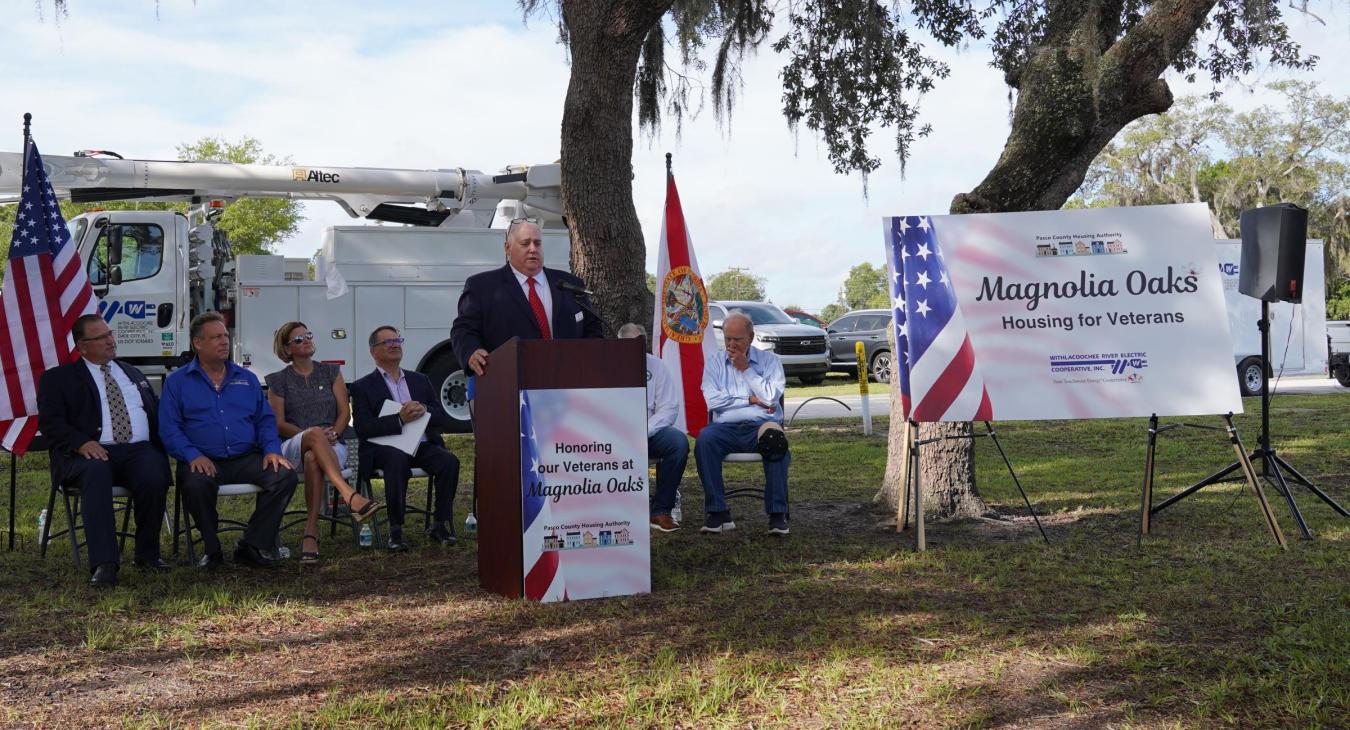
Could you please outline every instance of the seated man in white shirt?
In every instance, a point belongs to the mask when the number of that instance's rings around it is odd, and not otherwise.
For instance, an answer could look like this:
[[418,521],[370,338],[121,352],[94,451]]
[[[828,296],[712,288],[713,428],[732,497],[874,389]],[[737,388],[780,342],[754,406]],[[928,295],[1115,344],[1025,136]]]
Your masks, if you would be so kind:
[[[753,348],[753,322],[743,311],[733,309],[723,321],[725,350],[715,352],[705,360],[702,390],[712,421],[698,435],[695,445],[696,466],[705,491],[705,522],[701,532],[718,533],[736,528],[725,498],[722,463],[727,454],[758,451],[760,428],[767,422],[783,423],[780,402],[784,393],[785,377],[781,362],[775,354]],[[784,454],[781,459],[764,459],[763,468],[766,482],[765,509],[769,516],[769,533],[780,535],[789,534],[787,480],[790,454]]]
[[[656,469],[656,479],[652,493],[650,520],[651,527],[664,532],[673,532],[681,527],[671,516],[680,482],[687,463],[689,447],[688,437],[676,424],[679,412],[679,394],[673,374],[662,360],[648,353],[646,357],[646,381],[648,453],[650,459],[659,459]],[[628,323],[618,329],[619,338],[641,338],[646,341],[646,331],[640,324]]]

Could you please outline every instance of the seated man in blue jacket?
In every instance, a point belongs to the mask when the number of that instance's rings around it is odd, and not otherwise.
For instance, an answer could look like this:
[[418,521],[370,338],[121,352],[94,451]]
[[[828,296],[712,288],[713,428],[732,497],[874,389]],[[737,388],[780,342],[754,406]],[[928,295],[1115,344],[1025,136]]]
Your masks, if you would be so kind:
[[224,563],[218,536],[217,492],[220,484],[245,483],[261,486],[255,509],[234,554],[236,562],[259,567],[270,567],[277,562],[270,556],[286,508],[298,483],[291,465],[283,457],[274,415],[256,376],[229,360],[230,339],[223,315],[211,311],[194,317],[189,330],[195,358],[186,366],[174,371],[165,380],[159,413],[160,437],[170,455],[180,461],[180,490],[187,509],[202,534],[204,553],[197,566],[212,571]]
[[[403,552],[408,549],[403,533],[407,485],[412,467],[423,469],[432,478],[433,516],[429,536],[442,545],[454,545],[456,541],[453,512],[453,504],[459,476],[459,460],[444,445],[442,435],[453,423],[439,403],[430,380],[423,374],[401,368],[403,338],[394,326],[380,326],[369,335],[370,352],[377,368],[349,385],[355,429],[359,438],[359,480],[364,483],[376,468],[383,472],[390,531],[387,548],[392,552]],[[420,418],[430,413],[430,419],[414,454],[410,455],[399,448],[371,442],[370,438],[400,434],[406,424]],[[398,411],[385,416],[380,415],[384,403],[391,400],[401,405]]]

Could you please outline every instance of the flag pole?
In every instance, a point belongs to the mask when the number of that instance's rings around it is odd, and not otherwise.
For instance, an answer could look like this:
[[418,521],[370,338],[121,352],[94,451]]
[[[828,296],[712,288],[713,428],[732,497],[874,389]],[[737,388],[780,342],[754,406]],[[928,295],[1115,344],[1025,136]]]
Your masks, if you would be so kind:
[[672,173],[672,154],[668,152],[665,155],[666,169],[668,176]]
[[23,115],[23,136],[22,159],[20,173],[21,181],[21,185],[26,184],[27,176],[29,168],[29,149],[31,145],[31,121],[32,117],[31,113],[25,112]]

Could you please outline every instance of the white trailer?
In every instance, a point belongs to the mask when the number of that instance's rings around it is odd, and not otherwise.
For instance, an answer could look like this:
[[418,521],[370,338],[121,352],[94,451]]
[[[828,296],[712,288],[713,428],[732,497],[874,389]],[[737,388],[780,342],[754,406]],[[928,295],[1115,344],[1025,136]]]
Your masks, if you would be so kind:
[[[274,330],[288,320],[304,321],[316,335],[319,359],[340,364],[349,381],[373,369],[366,344],[368,333],[381,324],[399,328],[406,338],[404,365],[428,374],[439,391],[441,405],[466,432],[469,426],[462,369],[449,346],[449,331],[466,277],[504,264],[504,220],[527,215],[542,223],[546,266],[569,269],[570,238],[561,221],[559,166],[512,167],[494,175],[466,169],[426,170],[249,165],[50,156],[43,158],[56,194],[83,202],[118,199],[185,200],[195,203],[190,214],[156,210],[92,211],[69,220],[73,241],[85,266],[102,314],[118,337],[119,356],[151,374],[163,374],[190,357],[189,326],[192,317],[209,309],[225,313],[233,334],[234,360],[261,377],[284,366],[271,351]],[[308,265],[276,255],[234,257],[227,238],[212,225],[225,203],[245,196],[335,201],[352,215],[401,225],[339,226],[328,229],[315,267],[325,280],[309,280]],[[21,183],[22,155],[0,152],[0,203],[16,201]]]
[[1268,367],[1270,376],[1311,375],[1327,375],[1325,287],[1323,261],[1323,241],[1308,241],[1301,303],[1272,302],[1270,309],[1271,361],[1267,366],[1261,361],[1261,335],[1258,327],[1261,311],[1261,301],[1245,295],[1238,290],[1241,244],[1237,239],[1216,241],[1218,263],[1223,284],[1240,388],[1244,396],[1260,395],[1263,366]]

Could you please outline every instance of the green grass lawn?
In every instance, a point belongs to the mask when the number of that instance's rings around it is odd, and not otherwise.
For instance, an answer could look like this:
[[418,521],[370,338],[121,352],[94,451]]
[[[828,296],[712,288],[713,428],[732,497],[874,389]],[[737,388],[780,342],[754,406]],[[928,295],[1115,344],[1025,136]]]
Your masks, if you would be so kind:
[[[854,421],[817,422],[792,428],[792,536],[771,538],[757,502],[733,503],[740,531],[718,536],[698,535],[701,493],[691,462],[685,483],[686,529],[652,536],[653,594],[546,606],[502,599],[479,591],[474,541],[447,550],[418,543],[398,557],[324,537],[322,567],[305,571],[293,562],[273,572],[232,568],[209,576],[184,566],[165,576],[141,576],[128,567],[116,592],[92,594],[60,543],[41,561],[32,540],[37,515],[45,500],[45,462],[40,454],[22,460],[19,524],[26,545],[0,559],[0,725],[15,726],[813,727],[1346,727],[1350,704],[1350,523],[1304,492],[1296,494],[1317,539],[1301,540],[1282,498],[1267,490],[1291,545],[1283,552],[1267,537],[1252,495],[1231,484],[1211,487],[1155,517],[1153,535],[1136,545],[1145,420],[999,423],[1001,436],[1054,540],[1042,545],[995,451],[978,445],[980,492],[1007,520],[930,524],[928,553],[915,554],[910,534],[878,526],[890,516],[869,506],[887,459],[884,437],[863,438]],[[1272,417],[1281,454],[1342,503],[1350,505],[1350,455],[1345,446],[1347,398],[1341,395],[1277,397]],[[1227,463],[1233,454],[1219,432],[1171,431],[1159,447],[1159,499]],[[758,483],[757,468],[727,467],[732,484]],[[1248,446],[1255,444],[1257,416],[1238,419]],[[454,447],[471,475],[471,446],[457,438]],[[299,528],[285,535],[295,551]]]
[[[859,394],[859,385],[856,376],[837,372],[831,372],[826,377],[823,384],[812,386],[803,385],[795,378],[788,378],[785,392],[786,398],[805,398],[817,396],[828,396],[855,395]],[[886,396],[889,392],[889,383],[868,382],[868,388],[871,395]]]

